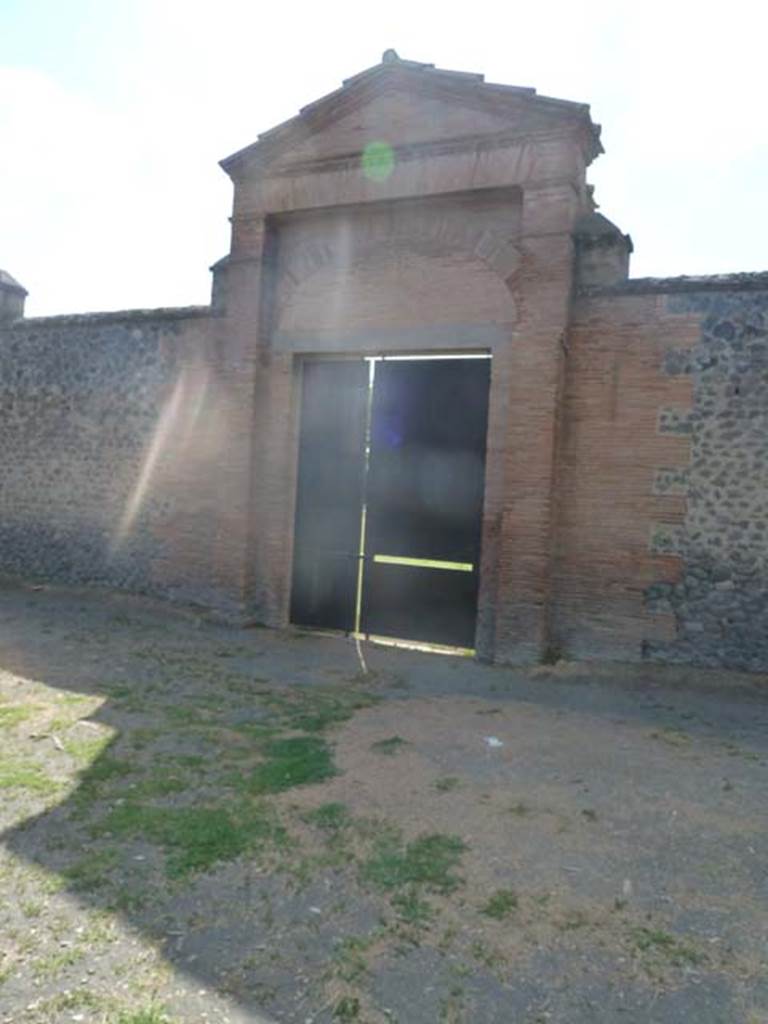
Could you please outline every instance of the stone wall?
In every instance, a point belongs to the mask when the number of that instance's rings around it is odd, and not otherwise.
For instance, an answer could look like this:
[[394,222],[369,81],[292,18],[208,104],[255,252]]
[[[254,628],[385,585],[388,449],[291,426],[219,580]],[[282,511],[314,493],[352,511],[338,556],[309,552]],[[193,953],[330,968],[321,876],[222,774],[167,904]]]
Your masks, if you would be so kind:
[[[572,308],[562,373],[557,464],[554,480],[551,582],[538,575],[543,602],[549,597],[548,653],[566,656],[658,660],[768,670],[768,274],[728,278],[632,281],[579,294]],[[311,293],[296,284],[281,311],[297,335],[274,335],[277,346],[256,376],[262,382],[255,401],[248,378],[219,358],[229,324],[203,308],[21,320],[0,330],[0,441],[4,458],[0,491],[0,571],[29,578],[98,583],[148,592],[282,625],[288,598],[298,367],[308,334],[297,310],[319,308]],[[538,391],[514,369],[515,359],[535,363],[532,343],[515,324],[511,321],[481,340],[494,354],[494,409],[489,432],[489,493],[486,504],[485,593],[479,632],[486,654],[515,661],[515,638],[490,627],[514,614],[521,556],[519,546],[508,547],[513,572],[505,589],[498,586],[507,538],[525,527],[527,510],[512,476],[494,475],[494,451],[512,463],[535,448],[533,437],[510,444],[509,424],[497,411],[510,405],[532,425],[543,411]],[[402,339],[403,325],[366,314],[355,323],[346,321],[335,343],[373,351]],[[414,347],[425,351],[460,345],[472,324],[418,330]],[[465,299],[486,301],[467,276]],[[261,546],[271,546],[275,556],[253,561]],[[327,273],[323,260],[308,280]]]
[[642,658],[765,671],[768,667],[768,275],[733,275],[724,278],[639,280],[581,295],[575,304],[569,356],[560,475],[561,514],[557,545],[552,644],[565,653],[581,656]]
[[646,592],[649,608],[671,608],[678,622],[678,635],[672,643],[648,644],[649,657],[762,671],[768,670],[768,275],[744,275],[740,279],[687,284],[685,292],[671,291],[665,298],[669,313],[700,318],[700,332],[693,346],[671,347],[665,352],[663,371],[673,377],[689,377],[693,384],[692,406],[686,425],[691,441],[690,465],[684,475],[658,482],[688,495],[684,529],[676,539],[683,566],[681,578],[673,584],[657,583]]
[[[634,281],[581,293],[573,304],[564,353],[553,498],[552,581],[540,576],[542,599],[549,595],[548,653],[580,657],[664,660],[765,671],[768,667],[768,274],[725,278]],[[0,441],[4,458],[0,492],[0,571],[29,578],[98,583],[148,592],[282,625],[288,598],[296,405],[303,332],[284,336],[256,376],[262,383],[255,400],[249,380],[219,357],[229,321],[197,308],[22,320],[0,329]],[[512,476],[490,478],[486,511],[485,594],[478,637],[486,636],[484,653],[515,661],[513,638],[488,627],[513,615],[520,576],[514,571],[506,588],[497,586],[506,537],[526,526],[526,509]],[[536,388],[514,371],[514,359],[534,360],[530,340],[511,322],[481,340],[494,354],[495,409],[490,426],[489,452],[501,450],[514,462],[535,442],[510,444],[509,424],[497,412],[515,397],[515,411],[533,423],[541,406]],[[362,322],[347,325],[336,341],[373,351],[402,339],[402,325],[376,321],[366,312]],[[471,324],[419,329],[417,350],[458,346]],[[282,313],[318,308],[310,293],[294,287]],[[273,577],[258,571],[258,546],[272,545]],[[512,569],[520,564],[520,548],[509,547]]]
[[213,557],[216,520],[210,493],[211,470],[219,443],[222,402],[212,379],[211,319],[207,307],[186,309],[44,318],[19,321],[0,330],[0,447],[3,467],[0,482],[0,571],[30,578],[107,584],[226,607],[231,600],[219,583]]

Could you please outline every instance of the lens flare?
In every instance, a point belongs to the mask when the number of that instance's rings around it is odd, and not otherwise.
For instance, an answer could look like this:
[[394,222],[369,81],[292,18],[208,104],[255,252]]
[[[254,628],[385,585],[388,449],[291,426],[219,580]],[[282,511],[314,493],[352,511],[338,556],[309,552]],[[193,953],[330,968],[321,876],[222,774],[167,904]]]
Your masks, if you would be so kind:
[[394,150],[390,144],[382,140],[371,141],[364,149],[362,156],[362,167],[364,175],[371,181],[382,182],[388,179],[394,170],[395,160]]

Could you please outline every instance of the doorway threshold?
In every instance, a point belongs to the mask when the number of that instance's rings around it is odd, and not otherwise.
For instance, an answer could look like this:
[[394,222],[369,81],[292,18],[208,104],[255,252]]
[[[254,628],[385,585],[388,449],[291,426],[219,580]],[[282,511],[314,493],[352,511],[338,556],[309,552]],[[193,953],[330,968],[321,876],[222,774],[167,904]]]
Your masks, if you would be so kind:
[[349,634],[355,639],[366,641],[377,645],[395,647],[435,654],[470,658],[476,655],[476,649],[441,644],[368,634],[356,634]]
[[342,639],[366,642],[378,645],[418,651],[422,652],[457,657],[472,658],[476,656],[476,649],[442,644],[362,633],[353,631],[349,632],[308,626],[303,626],[291,623],[289,628],[293,632],[307,636]]

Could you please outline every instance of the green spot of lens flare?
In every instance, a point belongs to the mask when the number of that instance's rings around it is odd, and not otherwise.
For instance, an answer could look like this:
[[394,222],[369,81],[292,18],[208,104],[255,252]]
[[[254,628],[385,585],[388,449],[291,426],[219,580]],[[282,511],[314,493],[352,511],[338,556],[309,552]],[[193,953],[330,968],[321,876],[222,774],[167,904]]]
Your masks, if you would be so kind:
[[394,168],[395,158],[392,146],[385,141],[377,140],[369,143],[362,152],[362,171],[369,180],[381,182],[389,178]]

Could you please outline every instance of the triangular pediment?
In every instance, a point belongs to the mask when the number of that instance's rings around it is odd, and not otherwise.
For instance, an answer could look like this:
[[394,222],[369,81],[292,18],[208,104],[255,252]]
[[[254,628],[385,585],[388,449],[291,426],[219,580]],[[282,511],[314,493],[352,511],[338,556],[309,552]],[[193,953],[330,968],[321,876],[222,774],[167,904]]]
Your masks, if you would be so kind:
[[404,91],[393,91],[387,94],[375,96],[354,112],[341,117],[322,131],[313,132],[308,138],[282,151],[281,160],[299,161],[314,160],[360,152],[371,142],[382,141],[394,147],[496,133],[504,130],[508,125],[504,118],[493,113],[443,101],[427,96],[414,95]]
[[345,82],[341,89],[303,108],[297,116],[260,136],[257,142],[223,161],[221,166],[234,177],[359,154],[372,142],[385,142],[394,148],[445,143],[461,144],[461,140],[582,128],[591,156],[599,152],[599,130],[591,121],[587,105],[538,96],[533,89],[487,84],[481,75],[444,71],[411,61],[387,60]]

